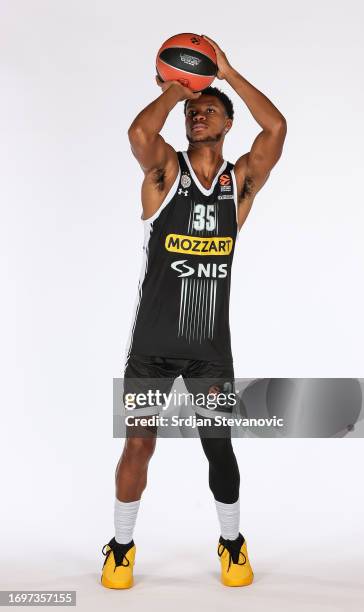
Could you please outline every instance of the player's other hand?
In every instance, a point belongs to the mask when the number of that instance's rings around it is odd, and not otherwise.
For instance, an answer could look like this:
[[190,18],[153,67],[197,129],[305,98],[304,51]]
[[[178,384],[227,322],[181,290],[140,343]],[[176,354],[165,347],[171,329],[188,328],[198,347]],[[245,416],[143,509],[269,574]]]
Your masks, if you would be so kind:
[[204,39],[208,41],[214,49],[216,54],[218,71],[216,75],[218,79],[225,79],[232,68],[224,52],[214,40],[205,35],[201,35]]
[[178,93],[179,99],[181,101],[188,99],[197,99],[201,94],[201,92],[194,92],[189,88],[184,86],[178,81],[162,81],[157,74],[155,78],[157,84],[162,90],[164,92],[172,86]]

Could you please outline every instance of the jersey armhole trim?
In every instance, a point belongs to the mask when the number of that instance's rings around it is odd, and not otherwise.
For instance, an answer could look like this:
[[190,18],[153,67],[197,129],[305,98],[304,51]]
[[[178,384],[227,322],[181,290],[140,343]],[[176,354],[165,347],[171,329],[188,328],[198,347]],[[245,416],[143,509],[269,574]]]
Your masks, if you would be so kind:
[[238,198],[237,185],[236,178],[234,170],[234,166],[231,170],[231,174],[233,183],[234,194],[235,212],[236,214],[237,232],[236,238],[238,239],[240,234],[238,218]]
[[141,220],[143,224],[147,224],[152,222],[159,216],[163,209],[167,206],[174,196],[178,186],[180,179],[181,173],[181,169],[179,166],[179,170],[176,178],[172,186],[166,196],[157,210],[152,216],[145,220],[141,215]]

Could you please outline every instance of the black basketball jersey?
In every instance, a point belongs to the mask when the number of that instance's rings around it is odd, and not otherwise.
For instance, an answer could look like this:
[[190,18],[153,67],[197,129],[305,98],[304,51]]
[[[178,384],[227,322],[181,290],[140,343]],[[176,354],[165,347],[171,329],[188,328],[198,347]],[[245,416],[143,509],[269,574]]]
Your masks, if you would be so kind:
[[134,319],[126,352],[126,363],[131,354],[204,360],[232,360],[230,336],[229,308],[231,269],[237,232],[237,204],[236,183],[232,164],[224,160],[209,190],[203,187],[194,172],[186,152],[178,152],[179,173],[169,193],[156,213],[145,221],[144,258],[138,292]]

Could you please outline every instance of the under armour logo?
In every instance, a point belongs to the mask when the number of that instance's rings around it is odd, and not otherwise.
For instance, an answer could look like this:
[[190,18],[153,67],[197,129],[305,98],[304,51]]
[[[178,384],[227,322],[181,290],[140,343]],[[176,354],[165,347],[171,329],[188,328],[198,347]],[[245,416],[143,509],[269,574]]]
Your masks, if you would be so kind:
[[188,195],[188,191],[187,189],[185,190],[184,191],[181,187],[178,191],[178,195],[182,195],[183,194],[186,198]]
[[196,37],[193,37],[190,39],[193,44],[199,45],[200,43],[200,39]]

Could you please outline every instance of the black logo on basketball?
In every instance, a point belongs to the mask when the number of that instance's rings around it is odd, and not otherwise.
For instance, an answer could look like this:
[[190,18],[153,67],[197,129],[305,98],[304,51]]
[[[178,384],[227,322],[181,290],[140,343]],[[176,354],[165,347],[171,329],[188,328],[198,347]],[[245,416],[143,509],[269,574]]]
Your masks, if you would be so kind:
[[193,37],[190,39],[193,44],[199,45],[200,43],[200,39],[196,37]]

